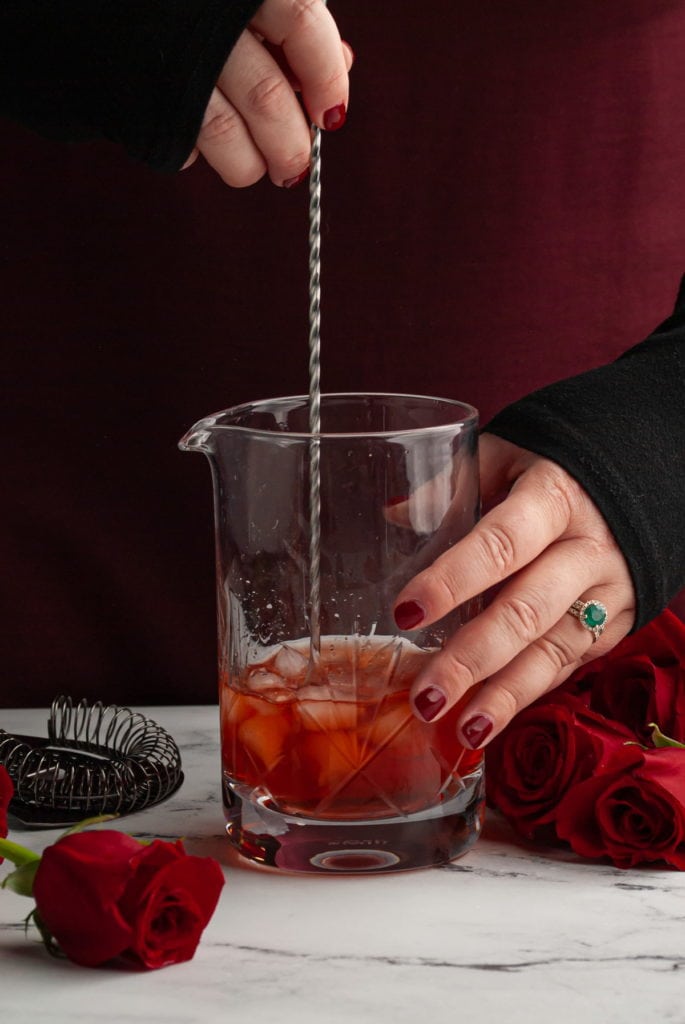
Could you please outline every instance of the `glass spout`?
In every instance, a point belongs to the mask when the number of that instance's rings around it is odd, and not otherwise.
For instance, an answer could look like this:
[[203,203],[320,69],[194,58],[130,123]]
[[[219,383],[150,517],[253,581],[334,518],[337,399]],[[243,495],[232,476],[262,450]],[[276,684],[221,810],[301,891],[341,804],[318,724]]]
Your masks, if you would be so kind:
[[216,417],[212,416],[203,419],[194,424],[178,442],[178,446],[181,451],[188,452],[199,452],[209,455],[215,454],[215,441],[213,429],[216,423]]

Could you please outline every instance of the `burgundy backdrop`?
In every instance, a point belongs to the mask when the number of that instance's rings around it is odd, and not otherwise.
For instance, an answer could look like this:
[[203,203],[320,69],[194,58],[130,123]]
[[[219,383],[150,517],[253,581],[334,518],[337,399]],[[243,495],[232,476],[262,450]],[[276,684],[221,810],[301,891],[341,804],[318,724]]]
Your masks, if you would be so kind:
[[[74,147],[50,143],[5,122],[0,247],[4,387],[0,556],[3,576],[1,704],[43,705],[59,692],[136,704],[212,701],[215,693],[214,596],[210,477],[205,461],[178,453],[176,441],[195,418],[238,402],[307,389],[307,186],[288,194],[265,183],[243,192],[231,191],[200,164],[175,177],[160,177],[105,143]],[[669,312],[685,262],[685,75],[685,4],[660,0],[552,4],[438,0],[425,18],[418,6],[355,1],[334,5],[344,34],[357,52],[349,125],[324,141],[323,382],[325,390],[406,390],[464,399],[480,407],[483,418],[532,388],[608,360],[639,340]]]

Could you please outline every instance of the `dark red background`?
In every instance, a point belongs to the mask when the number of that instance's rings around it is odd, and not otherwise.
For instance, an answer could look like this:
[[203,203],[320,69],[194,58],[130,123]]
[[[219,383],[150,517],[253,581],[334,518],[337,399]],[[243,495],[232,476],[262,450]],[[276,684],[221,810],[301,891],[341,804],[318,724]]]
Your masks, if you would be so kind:
[[[214,700],[215,651],[210,476],[204,461],[179,454],[175,441],[197,417],[238,402],[307,389],[307,186],[289,194],[264,183],[244,192],[231,191],[200,164],[175,177],[161,177],[105,143],[74,147],[47,142],[18,127],[3,123],[0,253],[4,390],[0,553],[3,576],[1,704],[44,704],[59,692],[138,704]],[[429,7],[356,1],[334,5],[344,33],[357,52],[349,125],[324,140],[323,383],[325,390],[398,390],[458,397],[479,406],[484,417],[532,388],[608,360],[638,341],[669,312],[685,262],[685,79],[685,6],[678,2],[437,2]]]

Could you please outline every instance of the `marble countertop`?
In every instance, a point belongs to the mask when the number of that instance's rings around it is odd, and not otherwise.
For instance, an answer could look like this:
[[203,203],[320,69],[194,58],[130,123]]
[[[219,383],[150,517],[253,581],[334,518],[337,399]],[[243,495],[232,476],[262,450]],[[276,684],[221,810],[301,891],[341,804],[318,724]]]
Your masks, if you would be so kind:
[[[332,877],[281,875],[237,864],[224,837],[219,787],[218,712],[212,707],[152,708],[145,712],[171,732],[182,750],[186,781],[168,802],[118,821],[115,826],[140,837],[185,838],[189,852],[216,857],[224,866],[227,881],[218,907],[192,962],[152,972],[80,968],[47,955],[33,930],[25,936],[22,922],[32,904],[10,892],[0,892],[1,1013],[10,1024],[133,1022],[183,1024],[227,1021],[259,1024],[403,1024],[475,1021],[512,1024],[611,1024],[639,1020],[685,1022],[685,875],[657,868],[628,871],[578,861],[569,851],[523,849],[496,815],[489,818],[478,845],[457,862],[442,868],[379,876]],[[0,711],[0,726],[10,731],[45,736],[45,711]],[[54,841],[60,831],[36,832],[11,830],[10,837],[37,850]]]

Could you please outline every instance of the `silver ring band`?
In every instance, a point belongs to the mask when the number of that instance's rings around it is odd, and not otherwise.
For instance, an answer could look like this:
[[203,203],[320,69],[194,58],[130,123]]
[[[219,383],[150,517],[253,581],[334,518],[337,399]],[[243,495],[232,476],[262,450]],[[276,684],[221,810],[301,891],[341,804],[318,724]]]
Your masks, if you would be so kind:
[[597,600],[584,601],[578,598],[568,609],[568,613],[578,620],[582,626],[592,634],[593,643],[597,641],[605,630],[608,617],[606,606]]

